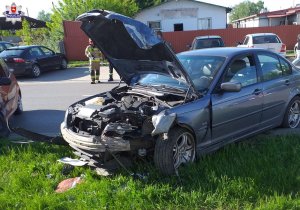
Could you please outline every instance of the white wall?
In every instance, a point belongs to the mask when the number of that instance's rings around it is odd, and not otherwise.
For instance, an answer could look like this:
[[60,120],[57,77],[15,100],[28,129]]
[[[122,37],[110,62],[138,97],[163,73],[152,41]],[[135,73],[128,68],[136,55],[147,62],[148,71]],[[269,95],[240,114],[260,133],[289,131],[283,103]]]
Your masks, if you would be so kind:
[[212,5],[200,2],[196,2],[184,0],[179,0],[177,1],[171,1],[142,11],[136,15],[135,19],[140,21],[148,25],[148,21],[161,21],[162,32],[174,31],[174,24],[179,23],[183,23],[184,30],[198,30],[198,18],[212,18],[212,29],[222,29],[226,28],[227,20],[226,12],[226,8]]

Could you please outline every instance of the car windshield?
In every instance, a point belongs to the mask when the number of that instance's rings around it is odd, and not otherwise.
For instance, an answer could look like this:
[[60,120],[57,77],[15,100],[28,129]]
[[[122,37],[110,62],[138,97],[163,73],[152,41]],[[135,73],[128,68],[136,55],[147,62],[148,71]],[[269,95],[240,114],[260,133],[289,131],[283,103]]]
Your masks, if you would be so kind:
[[0,54],[1,57],[14,56],[19,56],[25,51],[22,49],[9,49],[2,51]]
[[[191,55],[177,55],[180,61],[191,78],[197,90],[202,93],[205,93],[208,89],[214,77],[218,71],[225,61],[225,57],[213,56],[205,56],[195,55],[197,56]],[[175,89],[182,90],[186,91],[190,86],[184,82],[181,82],[169,76],[152,73],[150,74],[143,74],[137,75],[131,79],[131,86],[137,85],[170,88]]]
[[223,43],[221,39],[217,38],[209,38],[207,39],[197,39],[195,45],[194,49],[210,48],[217,47],[222,47],[223,45]]
[[185,91],[188,89],[188,85],[185,83],[172,78],[173,77],[158,74],[152,73],[148,74],[141,74],[136,76],[132,78],[131,83],[132,86],[136,85],[149,86],[159,88],[161,87],[165,89],[168,88],[176,89],[179,91]]
[[193,55],[178,55],[178,57],[180,61],[185,68],[192,80],[197,90],[203,93],[203,92],[207,91],[214,77],[220,68],[223,64],[225,60],[225,57],[215,56]]

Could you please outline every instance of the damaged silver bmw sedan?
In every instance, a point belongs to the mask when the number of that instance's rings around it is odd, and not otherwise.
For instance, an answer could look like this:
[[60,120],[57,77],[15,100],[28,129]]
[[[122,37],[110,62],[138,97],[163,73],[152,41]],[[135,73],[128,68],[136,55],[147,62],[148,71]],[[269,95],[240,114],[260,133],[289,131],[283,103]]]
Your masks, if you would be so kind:
[[82,157],[105,159],[107,152],[123,155],[153,155],[155,165],[164,174],[174,174],[181,165],[194,161],[197,156],[210,152],[235,141],[281,125],[285,127],[296,128],[300,121],[300,72],[284,58],[266,50],[241,48],[219,48],[199,50],[180,53],[176,56],[164,41],[160,40],[146,25],[124,16],[107,11],[94,10],[77,17],[82,23],[81,28],[94,42],[110,61],[126,85],[117,86],[110,91],[87,98],[71,105],[66,112],[64,121],[61,125],[61,132],[64,138],[76,151]]

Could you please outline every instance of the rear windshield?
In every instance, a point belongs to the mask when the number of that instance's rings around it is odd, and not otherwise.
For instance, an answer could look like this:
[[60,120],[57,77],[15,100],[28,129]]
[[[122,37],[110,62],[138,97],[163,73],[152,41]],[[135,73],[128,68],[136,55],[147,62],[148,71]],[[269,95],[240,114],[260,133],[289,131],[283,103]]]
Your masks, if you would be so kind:
[[262,36],[257,36],[253,37],[253,44],[258,44],[273,43],[281,43],[278,37],[274,35],[264,35]]
[[8,49],[6,50],[5,50],[2,52],[0,54],[1,57],[12,56],[20,56],[24,51],[24,49]]
[[195,43],[195,45],[193,49],[212,48],[215,47],[222,47],[224,46],[223,41],[219,38],[210,38],[208,39],[197,39]]

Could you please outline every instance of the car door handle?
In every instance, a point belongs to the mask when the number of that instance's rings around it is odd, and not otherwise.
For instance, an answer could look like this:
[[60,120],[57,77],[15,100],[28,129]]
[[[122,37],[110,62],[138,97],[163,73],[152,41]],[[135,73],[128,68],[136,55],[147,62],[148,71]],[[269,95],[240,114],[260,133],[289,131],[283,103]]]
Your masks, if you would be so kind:
[[290,81],[289,80],[285,80],[284,84],[287,86],[291,85],[290,84]]
[[254,95],[258,95],[263,92],[262,91],[261,89],[255,89],[253,93]]

